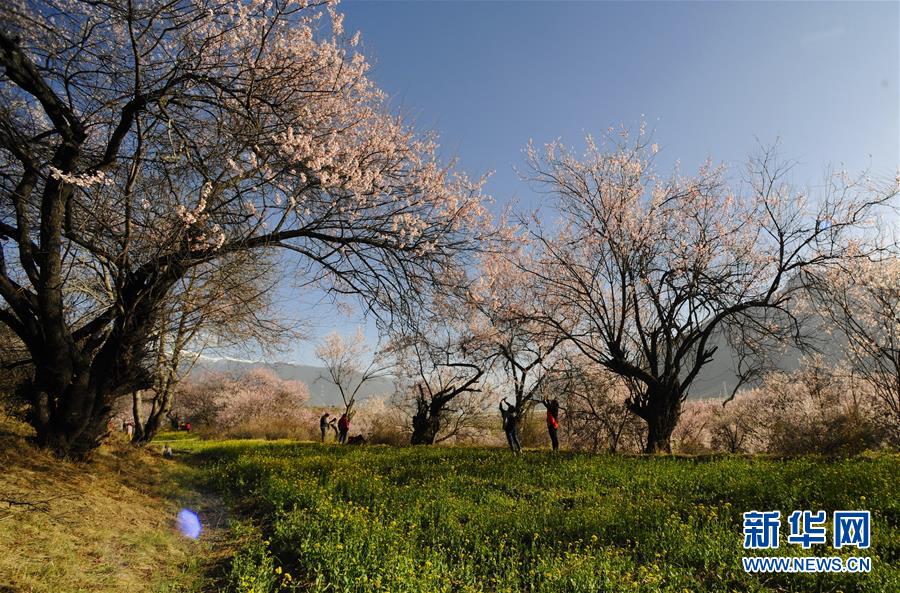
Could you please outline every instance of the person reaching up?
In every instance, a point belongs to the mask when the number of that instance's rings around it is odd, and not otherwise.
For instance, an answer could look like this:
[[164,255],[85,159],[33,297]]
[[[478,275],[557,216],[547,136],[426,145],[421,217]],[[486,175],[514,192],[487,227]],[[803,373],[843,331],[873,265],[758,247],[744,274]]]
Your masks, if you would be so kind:
[[[517,431],[517,427],[519,416],[518,411],[513,405],[509,404],[506,398],[502,398],[499,407],[502,419],[503,427],[510,449],[515,453],[521,452],[521,446],[518,439]],[[506,403],[506,408],[503,407]]]
[[542,403],[547,408],[546,417],[547,427],[551,442],[553,451],[558,451],[559,443],[558,439],[559,419],[559,403],[557,399],[548,400],[543,398]]

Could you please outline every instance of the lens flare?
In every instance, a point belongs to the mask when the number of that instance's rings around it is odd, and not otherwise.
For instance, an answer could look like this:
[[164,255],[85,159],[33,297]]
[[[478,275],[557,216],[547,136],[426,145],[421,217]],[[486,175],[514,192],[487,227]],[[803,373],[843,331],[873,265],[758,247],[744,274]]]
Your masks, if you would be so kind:
[[202,530],[202,526],[198,515],[192,511],[187,509],[181,509],[177,516],[177,526],[180,532],[185,536],[192,539],[196,539],[199,537]]

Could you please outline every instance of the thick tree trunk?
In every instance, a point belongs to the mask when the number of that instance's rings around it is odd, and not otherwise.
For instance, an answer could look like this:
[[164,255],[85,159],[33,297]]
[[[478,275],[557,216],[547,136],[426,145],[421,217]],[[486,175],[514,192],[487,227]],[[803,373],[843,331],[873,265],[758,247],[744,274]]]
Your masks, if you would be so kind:
[[52,450],[58,457],[79,460],[87,459],[93,451],[109,433],[108,424],[111,415],[112,407],[99,394],[88,387],[73,385],[67,390],[66,397],[54,398],[41,388],[36,386],[32,399],[33,405],[33,425],[36,431],[36,440],[38,445]]
[[424,409],[421,409],[414,415],[412,420],[413,430],[410,441],[412,445],[433,445],[440,428],[440,413],[434,414],[429,406]]
[[56,351],[49,355],[40,350],[32,355],[35,362],[35,380],[32,386],[32,423],[36,431],[38,445],[51,449],[59,457],[81,460],[86,459],[109,433],[108,425],[115,401],[132,391],[149,387],[152,383],[151,377],[141,363],[145,358],[146,336],[152,322],[150,305],[144,300],[139,307],[132,308],[133,314],[128,320],[118,319],[113,322],[113,328],[102,345],[97,349],[73,343],[65,352]]
[[647,441],[645,447],[645,453],[649,454],[660,453],[671,453],[671,436],[676,424],[669,422],[664,418],[658,417],[647,419],[648,429]]
[[433,445],[440,429],[441,412],[447,400],[442,395],[432,396],[430,401],[420,383],[419,388],[419,394],[416,399],[416,412],[412,418],[412,433],[410,441],[412,445]]
[[681,396],[675,389],[663,389],[648,392],[646,400],[647,404],[639,409],[632,410],[647,422],[648,433],[644,451],[648,454],[661,453],[671,453],[671,436],[677,424],[681,411]]

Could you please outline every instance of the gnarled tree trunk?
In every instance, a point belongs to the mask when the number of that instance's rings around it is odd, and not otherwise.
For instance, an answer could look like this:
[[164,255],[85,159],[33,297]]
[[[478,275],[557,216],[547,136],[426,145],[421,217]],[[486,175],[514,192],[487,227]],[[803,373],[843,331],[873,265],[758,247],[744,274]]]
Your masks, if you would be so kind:
[[147,335],[152,325],[156,305],[171,285],[171,279],[159,277],[154,270],[146,277],[148,282],[137,282],[123,291],[123,305],[117,314],[113,309],[108,316],[98,316],[96,333],[72,331],[61,318],[51,325],[59,333],[58,341],[68,347],[54,350],[50,355],[44,356],[46,349],[32,348],[31,352],[35,365],[35,378],[30,387],[32,407],[32,424],[36,431],[36,440],[39,445],[50,449],[63,458],[86,459],[108,433],[108,426],[114,403],[129,393],[152,386],[152,377],[145,367]]
[[429,403],[420,384],[419,385],[420,394],[417,399],[417,410],[412,419],[412,426],[411,445],[433,445],[441,427],[441,413],[447,400],[440,395],[433,397]]
[[434,415],[427,408],[424,414],[417,413],[412,419],[413,430],[410,441],[412,445],[433,445],[440,429],[440,414]]
[[631,410],[646,422],[648,430],[644,452],[648,454],[661,453],[671,453],[671,437],[677,424],[680,415],[682,402],[680,394],[677,389],[662,387],[648,388],[642,399],[642,404],[634,404],[630,406]]
[[108,400],[90,387],[79,385],[71,385],[62,396],[52,396],[39,386],[35,384],[32,388],[33,417],[31,422],[36,431],[36,440],[38,445],[52,450],[55,454],[63,458],[86,459],[108,433],[107,423],[110,417],[111,407]]

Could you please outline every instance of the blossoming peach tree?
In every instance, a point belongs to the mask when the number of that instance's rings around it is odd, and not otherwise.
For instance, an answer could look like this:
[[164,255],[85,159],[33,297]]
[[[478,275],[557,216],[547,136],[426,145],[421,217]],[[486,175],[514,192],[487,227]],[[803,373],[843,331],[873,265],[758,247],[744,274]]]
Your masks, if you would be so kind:
[[401,324],[395,324],[388,333],[389,339],[384,352],[394,357],[397,388],[392,404],[409,418],[411,445],[429,445],[457,437],[469,431],[485,411],[484,403],[486,395],[483,379],[491,364],[477,349],[481,338],[480,329],[473,321],[474,311],[467,296],[471,278],[458,278],[457,289],[430,293],[427,300]]
[[846,340],[845,357],[852,374],[869,388],[871,399],[894,445],[900,445],[900,257],[893,256],[851,261],[848,265],[830,270],[810,283],[810,293],[813,304],[823,311],[833,333]]
[[560,371],[567,334],[549,327],[540,321],[540,312],[548,310],[560,311],[567,302],[546,297],[553,295],[543,284],[540,277],[524,272],[536,265],[534,243],[523,237],[524,226],[515,225],[503,228],[509,239],[504,242],[506,249],[482,254],[479,259],[479,275],[469,291],[468,298],[473,313],[470,317],[477,339],[477,353],[486,361],[497,384],[497,390],[515,412],[507,416],[506,425],[517,432],[522,421],[535,404],[556,397],[559,385],[549,389],[548,381]]
[[531,180],[552,196],[559,224],[534,219],[531,232],[543,252],[530,271],[549,294],[543,301],[558,304],[540,314],[544,322],[564,335],[585,357],[638,384],[628,403],[629,409],[647,423],[646,452],[666,450],[693,381],[715,355],[722,333],[736,345],[738,371],[747,378],[764,358],[758,357],[775,343],[790,339],[804,346],[803,322],[793,306],[809,273],[821,274],[843,263],[882,251],[871,223],[881,208],[895,208],[898,186],[893,178],[883,183],[840,173],[829,176],[820,196],[811,197],[787,184],[789,168],[780,164],[770,149],[752,159],[741,183],[736,187],[729,182],[724,168],[704,164],[695,175],[660,175],[656,169],[657,148],[644,134],[610,129],[601,142],[588,137],[586,153],[578,155],[559,143],[550,143],[543,152],[531,145],[528,152]]
[[[113,400],[151,382],[144,364],[149,335],[166,295],[191,268],[240,251],[277,248],[293,253],[305,282],[318,282],[327,290],[364,296],[369,309],[392,312],[421,285],[450,277],[444,272],[478,248],[486,217],[479,185],[438,161],[434,139],[417,134],[389,111],[384,94],[367,78],[368,62],[355,49],[359,36],[344,36],[341,15],[329,4],[296,0],[182,0],[175,2],[119,0],[13,0],[0,6],[0,181],[2,256],[0,263],[1,320],[26,344],[35,371],[28,388],[37,441],[64,456],[85,457],[102,440]],[[69,300],[68,278],[98,271],[112,280],[108,298]]]

